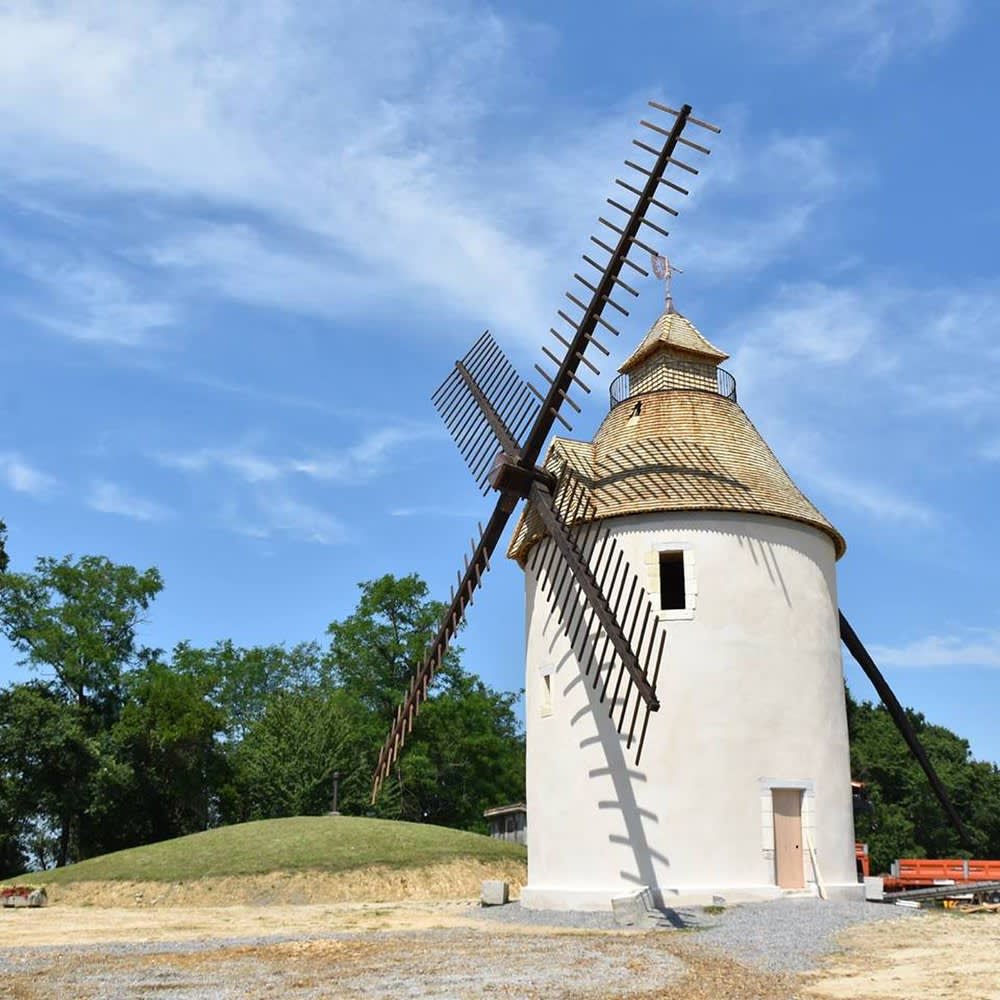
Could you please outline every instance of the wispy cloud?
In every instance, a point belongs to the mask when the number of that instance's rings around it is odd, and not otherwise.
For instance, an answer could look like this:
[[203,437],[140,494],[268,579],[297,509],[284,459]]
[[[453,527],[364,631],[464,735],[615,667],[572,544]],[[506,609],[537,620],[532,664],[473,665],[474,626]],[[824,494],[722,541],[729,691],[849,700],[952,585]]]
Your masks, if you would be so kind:
[[89,507],[99,512],[120,516],[142,522],[159,522],[170,518],[173,513],[168,507],[137,495],[125,487],[110,481],[99,480],[92,483],[86,502]]
[[860,77],[872,77],[892,60],[912,56],[924,50],[941,44],[953,36],[964,20],[967,4],[964,0],[913,0],[905,5],[892,0],[846,0],[833,4],[817,0],[750,0],[735,6],[718,2],[714,5],[729,18],[734,14],[759,43],[771,46],[780,58],[804,58],[823,53],[840,62],[848,73]]
[[930,506],[903,494],[884,484],[851,477],[842,473],[820,468],[813,462],[798,462],[796,468],[811,489],[816,489],[831,501],[872,516],[880,520],[929,526],[939,521],[939,516]]
[[405,506],[394,508],[388,512],[390,516],[402,518],[417,517],[466,518],[475,517],[483,512],[469,508],[460,508],[441,505],[418,505],[416,506]]
[[0,480],[12,491],[29,495],[38,498],[43,497],[51,492],[57,484],[55,478],[43,472],[30,464],[16,452],[0,452]]
[[444,431],[433,425],[412,424],[380,428],[366,432],[353,444],[339,450],[318,452],[296,456],[265,454],[258,448],[241,445],[218,447],[204,447],[187,451],[158,453],[154,457],[160,464],[186,472],[200,473],[221,469],[248,483],[275,482],[296,475],[315,480],[343,484],[357,484],[369,481],[387,470],[392,454],[405,446],[416,446],[419,442],[442,438]]
[[0,239],[0,260],[8,270],[20,274],[28,283],[8,297],[8,308],[20,319],[69,338],[94,343],[133,347],[159,340],[177,321],[175,307],[142,287],[134,269],[125,262],[107,258],[98,253],[80,255],[61,246],[30,239],[7,236]]
[[101,3],[28,3],[0,11],[0,163],[9,182],[48,191],[58,201],[144,196],[150,217],[140,242],[126,227],[127,253],[153,267],[238,299],[330,312],[367,298],[364,293],[409,286],[517,326],[535,311],[545,252],[490,209],[496,151],[505,134],[490,128],[494,98],[517,90],[534,31],[482,9],[418,2],[401,6],[376,0],[345,12],[302,7],[287,0],[237,6],[139,0],[114,18]]
[[349,541],[352,535],[347,526],[338,518],[319,507],[295,497],[282,489],[265,489],[254,494],[252,501],[252,510],[246,514],[232,507],[225,518],[226,525],[240,533],[259,538],[268,538],[279,536],[292,540],[324,545],[340,544]]
[[[421,0],[402,6],[381,0],[351,6],[350,16],[283,0],[238,5],[138,0],[114,18],[95,0],[72,4],[27,1],[0,14],[0,171],[11,191],[31,191],[23,203],[46,205],[50,223],[73,228],[73,245],[88,245],[84,262],[65,262],[55,253],[30,277],[38,283],[56,270],[82,271],[61,290],[62,304],[34,310],[35,320],[72,336],[133,346],[158,342],[155,336],[183,324],[185,311],[206,296],[329,317],[407,299],[435,305],[535,345],[556,307],[558,289],[588,233],[580,227],[609,192],[609,170],[627,146],[640,100],[599,114],[580,106],[567,122],[541,121],[527,92],[532,75],[521,70],[556,41],[540,25],[478,7]],[[829,136],[772,134],[750,140],[751,129],[734,128],[716,154],[703,205],[697,188],[687,211],[705,211],[714,234],[690,245],[685,262],[718,279],[754,273],[807,238],[819,207],[851,182]],[[111,199],[117,212],[94,214]]]
[[804,133],[794,134],[758,133],[759,125],[748,121],[745,113],[734,107],[724,140],[713,155],[712,169],[693,192],[693,209],[700,213],[697,227],[692,227],[684,242],[683,265],[699,276],[701,282],[731,282],[733,278],[756,275],[787,256],[807,238],[814,245],[822,236],[820,209],[831,201],[862,188],[869,178],[858,161],[845,166],[833,136]]
[[873,656],[879,663],[894,667],[917,668],[954,667],[958,666],[1000,668],[1000,631],[990,630],[970,630],[961,634],[941,635],[931,635],[896,646],[874,646],[872,650]]

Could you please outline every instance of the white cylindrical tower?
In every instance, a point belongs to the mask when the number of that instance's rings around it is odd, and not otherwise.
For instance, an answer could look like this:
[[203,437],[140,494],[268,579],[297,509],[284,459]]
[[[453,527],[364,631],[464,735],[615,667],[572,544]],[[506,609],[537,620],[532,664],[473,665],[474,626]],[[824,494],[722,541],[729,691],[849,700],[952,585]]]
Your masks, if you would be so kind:
[[[834,564],[846,547],[840,534],[798,490],[736,402],[734,382],[717,364],[726,358],[681,315],[668,308],[624,365],[612,391],[612,409],[591,443],[555,439],[545,462],[551,470],[570,460],[589,494],[589,516],[603,520],[651,599],[668,638],[656,689],[662,708],[650,715],[641,761],[637,766],[576,658],[536,577],[526,569],[527,654],[526,697],[529,882],[521,898],[526,906],[545,908],[608,908],[613,898],[648,886],[664,904],[773,897],[790,892],[857,893],[848,744]],[[509,554],[523,563],[545,533],[529,509],[515,531]]]

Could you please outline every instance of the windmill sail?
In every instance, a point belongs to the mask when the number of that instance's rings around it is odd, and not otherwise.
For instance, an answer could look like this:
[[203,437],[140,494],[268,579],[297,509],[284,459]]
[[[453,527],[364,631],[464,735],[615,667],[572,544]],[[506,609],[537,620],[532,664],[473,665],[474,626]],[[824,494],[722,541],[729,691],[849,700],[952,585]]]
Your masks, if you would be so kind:
[[[640,749],[649,711],[659,708],[654,685],[664,641],[656,648],[649,604],[627,571],[619,576],[620,552],[610,581],[596,576],[606,568],[596,553],[615,551],[606,534],[591,531],[574,540],[555,502],[556,478],[535,464],[555,422],[573,429],[561,412],[564,403],[579,413],[581,408],[569,394],[573,386],[591,392],[577,371],[583,364],[596,376],[601,370],[584,355],[592,344],[607,356],[610,350],[595,337],[599,327],[615,335],[619,332],[603,315],[608,306],[627,317],[629,311],[613,296],[621,290],[635,297],[639,293],[620,277],[625,266],[647,278],[649,272],[627,257],[634,246],[647,254],[657,252],[639,237],[643,228],[665,237],[669,231],[646,216],[655,207],[675,217],[678,211],[660,199],[661,187],[686,196],[687,189],[664,175],[670,166],[694,175],[699,170],[675,156],[678,145],[707,156],[710,150],[682,135],[689,124],[718,134],[719,128],[692,117],[689,104],[678,110],[650,101],[650,107],[671,117],[664,125],[644,120],[640,124],[652,133],[654,145],[635,138],[633,145],[654,157],[647,165],[625,160],[634,184],[618,177],[615,184],[635,198],[631,207],[608,197],[617,222],[600,216],[601,236],[591,236],[591,242],[608,257],[603,264],[585,253],[583,260],[598,276],[573,275],[584,292],[565,294],[572,313],[559,309],[560,320],[569,330],[549,330],[562,349],[541,348],[554,369],[534,365],[546,384],[544,391],[523,381],[487,331],[471,348],[434,395],[434,401],[477,482],[485,493],[490,486],[500,494],[487,526],[473,552],[436,637],[417,668],[379,756],[373,780],[373,800],[397,759],[429,687],[518,500],[527,499],[539,512],[560,559],[560,584],[572,577],[577,598],[588,606],[586,635],[599,626],[603,646],[598,656],[589,646],[584,658],[595,670],[595,684],[606,664],[600,700],[611,692],[611,707],[620,707],[618,729],[632,743],[642,702],[646,710],[639,738]],[[585,616],[575,612],[567,619],[579,633]],[[606,660],[608,645],[614,654]],[[611,689],[612,669],[617,672]]]
[[531,492],[532,503],[549,535],[534,546],[525,567],[538,579],[585,676],[601,704],[608,702],[608,714],[629,749],[633,744],[641,711],[642,719],[634,761],[639,764],[650,712],[660,709],[655,688],[667,639],[653,604],[611,533],[600,520],[587,520],[588,492],[565,468],[559,480],[559,498],[553,498],[542,483]]
[[497,452],[502,451],[514,458],[518,457],[518,439],[532,424],[538,412],[538,404],[531,392],[487,330],[477,340],[431,398],[483,493],[489,492],[489,472]]

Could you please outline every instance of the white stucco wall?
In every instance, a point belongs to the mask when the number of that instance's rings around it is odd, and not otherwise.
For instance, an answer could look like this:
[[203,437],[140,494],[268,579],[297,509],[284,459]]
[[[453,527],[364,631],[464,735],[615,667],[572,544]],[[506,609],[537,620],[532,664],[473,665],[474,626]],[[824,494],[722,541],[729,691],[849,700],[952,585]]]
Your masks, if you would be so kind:
[[[528,845],[529,877],[522,899],[527,907],[606,908],[612,897],[648,885],[661,891],[665,903],[776,896],[770,788],[802,788],[804,833],[811,834],[822,878],[833,894],[856,891],[848,746],[839,637],[833,543],[822,531],[789,520],[755,515],[687,512],[621,518],[608,522],[642,584],[650,580],[648,555],[660,549],[685,549],[692,614],[663,613],[668,642],[657,688],[663,708],[651,716],[639,767],[581,674],[568,642],[531,574],[527,573],[527,667],[526,686]],[[806,841],[802,844],[807,887],[816,883]],[[544,673],[550,672],[551,705],[544,707]]]

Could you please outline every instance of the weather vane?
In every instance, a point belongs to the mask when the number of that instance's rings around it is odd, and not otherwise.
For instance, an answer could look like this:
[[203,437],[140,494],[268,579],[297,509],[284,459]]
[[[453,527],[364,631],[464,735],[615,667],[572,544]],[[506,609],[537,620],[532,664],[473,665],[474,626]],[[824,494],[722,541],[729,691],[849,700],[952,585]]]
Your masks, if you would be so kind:
[[671,278],[674,273],[683,273],[682,269],[672,264],[666,256],[655,254],[651,255],[653,271],[656,277],[665,282],[665,295],[664,299],[667,312],[673,312],[673,306],[671,286]]

